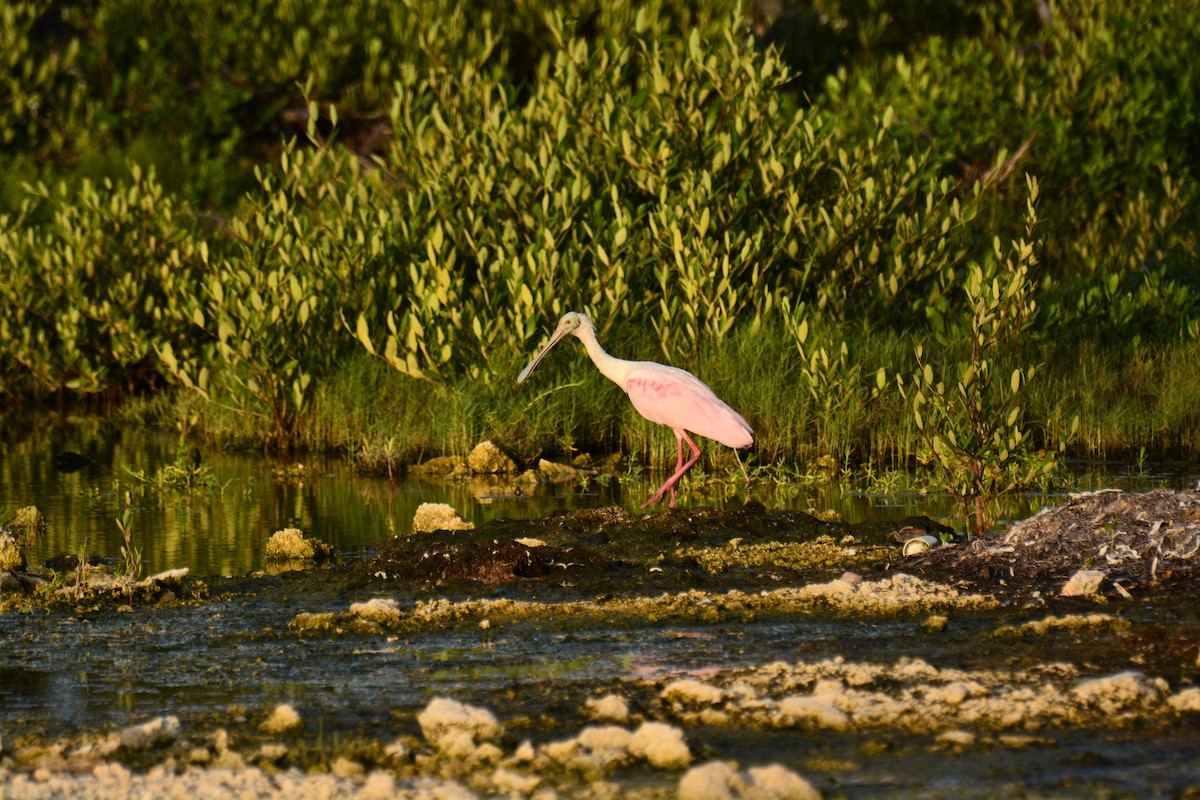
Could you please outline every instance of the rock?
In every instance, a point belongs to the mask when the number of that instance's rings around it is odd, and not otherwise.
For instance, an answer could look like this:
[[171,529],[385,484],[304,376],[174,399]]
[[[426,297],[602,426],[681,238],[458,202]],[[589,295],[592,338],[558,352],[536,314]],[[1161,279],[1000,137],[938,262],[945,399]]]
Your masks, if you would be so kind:
[[515,487],[532,487],[542,483],[542,477],[536,470],[528,469],[517,476],[513,481]]
[[127,728],[121,731],[119,738],[120,746],[128,750],[144,750],[155,746],[172,743],[179,738],[182,728],[177,717],[171,716],[156,718],[144,723]]
[[389,598],[374,598],[365,602],[351,604],[349,613],[366,621],[382,625],[394,625],[400,622],[402,615],[396,600]]
[[713,761],[689,769],[681,779],[678,789],[678,800],[732,800],[740,794],[744,785],[736,769],[727,762]]
[[749,800],[820,800],[821,794],[804,778],[777,763],[762,767],[752,767],[746,771],[745,790],[743,796]]
[[669,684],[661,691],[661,697],[665,700],[678,702],[690,705],[712,705],[720,703],[725,699],[726,693],[718,687],[693,679],[680,679]]
[[330,771],[334,776],[349,778],[358,777],[364,774],[365,770],[361,763],[341,755],[330,766]]
[[508,474],[516,472],[516,466],[512,459],[507,456],[492,441],[484,441],[477,445],[467,457],[467,463],[473,473],[480,474]]
[[810,722],[821,728],[843,731],[850,729],[851,721],[848,715],[833,705],[815,697],[798,695],[783,698],[778,705],[780,714],[794,723],[799,722]]
[[275,532],[266,543],[264,555],[267,560],[276,561],[303,561],[311,559],[322,560],[331,554],[332,548],[325,543],[304,536],[303,532],[295,528],[287,528]]
[[[1183,712],[1200,713],[1200,688],[1192,687],[1188,687],[1171,696],[1168,700],[1169,705],[1178,712]],[[0,747],[0,752],[2,752],[2,747]]]
[[629,721],[630,713],[627,701],[621,695],[609,694],[599,698],[591,698],[586,701],[586,709],[589,716],[593,719],[599,721],[607,721],[624,724]]
[[527,796],[533,794],[541,780],[538,776],[526,775],[502,767],[496,769],[491,778],[493,786],[501,793],[508,796]]
[[1098,708],[1106,714],[1115,714],[1125,711],[1132,711],[1140,707],[1157,702],[1165,692],[1167,685],[1161,678],[1150,679],[1140,672],[1134,671],[1125,671],[1117,674],[1081,681],[1073,687],[1072,692],[1077,699],[1084,704]]
[[12,570],[21,566],[22,562],[21,550],[16,538],[11,532],[0,526],[0,570]]
[[450,743],[456,734],[465,733],[472,742],[491,739],[500,735],[503,729],[490,710],[467,705],[447,698],[434,698],[418,716],[417,720],[426,739],[441,748],[443,743]]
[[287,756],[289,752],[289,748],[285,745],[275,742],[264,743],[259,749],[258,754],[258,761],[269,764],[273,764],[280,761]]
[[946,730],[937,736],[936,741],[941,744],[964,748],[973,746],[976,742],[977,738],[975,734],[961,729]]
[[261,730],[269,734],[280,734],[292,731],[302,727],[302,720],[293,707],[287,704],[281,704],[276,706],[269,717],[259,726]]
[[578,470],[571,466],[541,459],[538,464],[538,472],[547,481],[551,483],[571,483],[579,480],[579,475]]
[[628,748],[629,753],[635,757],[642,758],[655,767],[665,769],[683,769],[691,763],[691,754],[685,741],[683,733],[680,729],[661,722],[644,722],[634,733]]
[[366,779],[356,796],[357,800],[391,800],[398,796],[396,781],[391,774],[383,770],[374,770]]
[[1067,580],[1061,591],[1061,595],[1065,597],[1088,597],[1098,594],[1102,583],[1107,574],[1100,570],[1084,569],[1076,572]]
[[463,520],[451,505],[436,503],[422,503],[418,508],[414,516],[413,525],[413,532],[461,531],[466,530],[474,530],[474,524]]
[[628,760],[630,745],[633,740],[633,733],[622,727],[615,725],[605,725],[601,726],[586,726],[575,739],[576,744],[586,752],[605,769],[609,769]]
[[426,475],[436,477],[444,477],[466,473],[466,465],[462,456],[445,456],[431,459],[425,462],[411,466],[408,471],[410,475]]

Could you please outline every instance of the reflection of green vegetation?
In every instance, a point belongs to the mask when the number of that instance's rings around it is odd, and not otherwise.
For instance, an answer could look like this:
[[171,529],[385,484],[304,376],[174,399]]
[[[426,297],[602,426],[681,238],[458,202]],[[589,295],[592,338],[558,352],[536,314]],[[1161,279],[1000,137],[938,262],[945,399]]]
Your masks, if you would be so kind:
[[[216,0],[202,15],[166,1],[101,0],[98,5],[17,3],[1,35],[12,78],[0,92],[0,147],[9,167],[0,192],[0,396],[139,394],[172,383],[183,391],[138,407],[226,443],[340,449],[376,470],[494,438],[528,461],[544,451],[619,449],[653,465],[674,460],[671,438],[635,415],[615,389],[568,357],[547,365],[538,385],[518,391],[510,380],[560,312],[572,307],[592,313],[615,354],[665,359],[698,373],[755,424],[760,465],[819,459],[907,468],[929,452],[951,489],[983,498],[1037,478],[1025,456],[1054,451],[1079,419],[1076,453],[1198,453],[1195,359],[1200,352],[1196,115],[1187,87],[1197,84],[1200,9],[1191,1],[1086,0],[1066,12],[1030,3],[968,4],[947,14],[939,3],[819,1],[810,13],[774,16],[765,4],[701,3],[613,3],[586,15],[574,3],[521,14],[502,4],[432,3],[418,27],[405,4],[319,0],[298,7]],[[1005,446],[983,458],[1021,468],[992,476],[930,439],[905,398],[879,389],[870,376],[909,374],[915,352],[952,395],[972,361],[970,296],[1003,260],[992,244],[1026,239],[1027,174],[1040,186],[1037,268],[1025,278],[1032,309],[1019,340],[1004,344],[972,381],[1019,373],[1019,414],[998,433]],[[939,381],[916,389],[932,404]],[[709,454],[710,475],[731,465]],[[585,391],[556,391],[570,379]]]

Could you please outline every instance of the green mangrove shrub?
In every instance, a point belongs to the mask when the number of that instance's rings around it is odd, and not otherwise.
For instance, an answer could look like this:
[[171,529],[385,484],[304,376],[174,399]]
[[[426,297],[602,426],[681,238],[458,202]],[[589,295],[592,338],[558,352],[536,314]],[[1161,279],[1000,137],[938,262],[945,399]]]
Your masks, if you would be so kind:
[[8,310],[0,319],[0,391],[44,394],[67,390],[85,395],[157,379],[153,342],[164,341],[179,349],[187,348],[187,335],[176,326],[192,284],[194,255],[204,249],[187,218],[151,173],[133,165],[128,183],[113,182],[27,186],[29,195],[18,214],[0,216],[0,270],[7,276],[0,283],[0,304]]
[[[997,236],[990,259],[968,265],[960,291],[965,305],[959,315],[935,311],[939,341],[950,350],[965,342],[964,356],[944,368],[950,375],[946,378],[927,361],[922,346],[915,347],[917,369],[906,383],[902,375],[896,375],[897,388],[911,408],[913,420],[927,448],[921,457],[939,471],[945,490],[955,497],[971,530],[982,537],[989,529],[988,506],[1004,494],[1028,486],[1057,466],[1057,452],[1054,448],[1036,449],[1022,404],[1025,389],[1036,373],[1034,366],[1015,367],[1006,380],[999,367],[1006,355],[1011,359],[1036,310],[1029,273],[1037,262],[1033,236],[1036,220],[1037,180],[1028,178],[1027,237],[1011,243],[1006,249]],[[886,377],[881,371],[876,378],[882,387]]]

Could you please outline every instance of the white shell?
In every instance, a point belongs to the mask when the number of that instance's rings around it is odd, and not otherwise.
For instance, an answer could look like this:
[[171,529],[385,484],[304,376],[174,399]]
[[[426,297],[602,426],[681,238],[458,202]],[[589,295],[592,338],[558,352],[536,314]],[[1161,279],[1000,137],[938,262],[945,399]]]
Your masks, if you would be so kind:
[[903,544],[903,556],[910,556],[922,553],[936,547],[940,547],[942,543],[939,538],[927,534],[909,539]]

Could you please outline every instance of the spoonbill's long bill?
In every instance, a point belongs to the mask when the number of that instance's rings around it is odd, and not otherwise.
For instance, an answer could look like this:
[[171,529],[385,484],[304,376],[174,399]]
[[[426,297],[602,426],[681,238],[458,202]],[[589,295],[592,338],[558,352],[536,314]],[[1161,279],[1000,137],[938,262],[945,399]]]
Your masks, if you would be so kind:
[[[582,341],[589,356],[601,373],[621,387],[628,395],[636,410],[646,419],[669,427],[674,431],[677,441],[678,458],[675,471],[641,508],[646,508],[670,492],[669,508],[675,508],[677,487],[681,477],[699,460],[700,450],[688,431],[709,438],[735,449],[747,448],[753,444],[752,428],[743,417],[715,395],[709,387],[687,371],[653,362],[624,360],[609,355],[598,342],[593,324],[584,313],[570,312],[563,316],[550,339],[518,376],[517,383],[523,382],[549,350],[561,339],[572,334]],[[686,440],[692,455],[685,462],[683,447]]]

